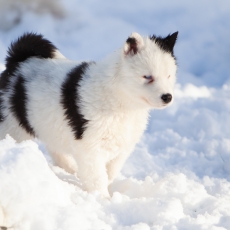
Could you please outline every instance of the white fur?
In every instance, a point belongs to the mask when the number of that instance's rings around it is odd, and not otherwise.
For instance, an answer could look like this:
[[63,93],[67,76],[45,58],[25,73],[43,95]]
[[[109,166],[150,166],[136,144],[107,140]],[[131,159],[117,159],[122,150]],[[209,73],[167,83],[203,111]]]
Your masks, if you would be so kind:
[[[26,88],[29,101],[27,105],[29,123],[31,124],[40,140],[45,143],[50,153],[57,164],[72,173],[76,172],[81,181],[85,190],[90,191],[98,190],[105,196],[109,196],[108,189],[108,184],[113,181],[121,169],[125,161],[131,153],[146,128],[149,110],[153,108],[163,108],[167,105],[162,102],[161,95],[168,93],[172,94],[176,77],[176,63],[171,54],[163,51],[152,41],[147,37],[142,37],[135,32],[131,35],[138,40],[138,54],[127,54],[127,42],[123,49],[119,50],[106,59],[90,65],[80,83],[81,111],[85,119],[90,120],[81,140],[75,140],[73,133],[65,117],[63,108],[60,103],[61,97],[61,86],[67,75],[78,63],[66,59],[58,52],[55,59],[48,59],[30,58],[21,65],[18,71],[27,78]],[[8,115],[5,121],[0,124],[0,138],[4,138],[7,132],[18,141],[32,138],[18,124],[17,120],[10,114],[8,98],[11,92],[4,95],[5,106],[4,115]],[[154,82],[149,84],[142,76],[151,74],[154,78]]]

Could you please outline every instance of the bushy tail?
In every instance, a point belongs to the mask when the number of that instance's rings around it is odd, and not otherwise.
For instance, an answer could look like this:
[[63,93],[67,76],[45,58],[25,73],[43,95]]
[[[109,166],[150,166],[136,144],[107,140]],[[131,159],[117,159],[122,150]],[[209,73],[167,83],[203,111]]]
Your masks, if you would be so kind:
[[22,62],[31,57],[46,58],[55,58],[57,52],[60,58],[60,54],[61,55],[55,46],[49,41],[42,36],[34,33],[26,33],[20,37],[15,41],[12,43],[8,50],[8,54],[6,58],[6,69],[10,69],[15,65],[16,65],[21,62]]
[[33,33],[25,33],[25,34],[18,38],[16,41],[12,42],[10,48],[9,46],[8,53],[6,59],[6,69],[1,73],[0,82],[0,89],[2,89],[6,88],[12,75],[14,75],[14,74],[18,67],[20,63],[31,57],[44,58],[42,59],[53,58],[57,59],[61,58],[65,58],[51,42],[46,39],[44,39],[42,35],[40,35]]

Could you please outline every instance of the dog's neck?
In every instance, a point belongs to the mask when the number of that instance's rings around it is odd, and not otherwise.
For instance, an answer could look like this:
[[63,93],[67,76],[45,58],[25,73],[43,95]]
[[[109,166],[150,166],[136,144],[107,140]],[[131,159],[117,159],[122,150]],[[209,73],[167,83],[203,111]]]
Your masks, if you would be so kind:
[[98,110],[107,112],[112,111],[122,111],[145,110],[150,110],[145,107],[140,107],[134,102],[136,101],[130,100],[127,96],[121,86],[121,78],[120,73],[122,62],[122,51],[118,50],[111,55],[105,59],[96,63],[91,63],[86,73],[86,75],[82,83],[81,92],[81,96],[83,103],[87,105],[88,101],[93,102],[93,107]]

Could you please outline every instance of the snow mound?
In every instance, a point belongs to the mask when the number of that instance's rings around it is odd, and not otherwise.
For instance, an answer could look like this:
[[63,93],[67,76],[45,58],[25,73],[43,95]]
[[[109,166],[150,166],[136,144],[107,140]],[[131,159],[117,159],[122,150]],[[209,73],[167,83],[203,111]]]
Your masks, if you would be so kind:
[[184,88],[182,89],[181,90],[181,85],[177,85],[175,92],[175,96],[178,98],[184,97],[182,98],[188,97],[196,99],[201,98],[206,98],[211,96],[211,91],[208,87],[204,86],[198,87],[190,83],[191,84],[186,84]]
[[67,230],[78,229],[128,229],[132,230],[151,229],[181,229],[185,226],[189,229],[211,229],[212,226],[223,226],[215,229],[226,229],[230,222],[230,210],[229,206],[230,192],[230,183],[225,179],[219,179],[206,176],[199,180],[194,180],[189,178],[183,173],[167,173],[163,176],[160,176],[156,173],[141,180],[130,177],[120,176],[110,187],[110,192],[113,194],[110,200],[101,198],[100,194],[96,192],[89,194],[81,189],[78,179],[55,166],[47,160],[39,145],[32,141],[27,141],[17,144],[11,137],[7,136],[0,144],[0,226],[6,226],[16,230],[40,230],[63,229]]
[[45,158],[35,142],[28,141],[18,144],[8,136],[5,140],[1,141],[0,148],[0,201],[4,216],[0,218],[3,220],[2,226],[12,227],[16,229],[21,229],[25,230],[30,229],[41,229],[45,230],[56,229],[73,229],[74,226],[79,226],[83,229],[92,229],[96,227],[111,229],[97,216],[100,215],[100,204],[96,201],[95,197],[84,192],[77,187],[61,180],[57,177],[49,166]]

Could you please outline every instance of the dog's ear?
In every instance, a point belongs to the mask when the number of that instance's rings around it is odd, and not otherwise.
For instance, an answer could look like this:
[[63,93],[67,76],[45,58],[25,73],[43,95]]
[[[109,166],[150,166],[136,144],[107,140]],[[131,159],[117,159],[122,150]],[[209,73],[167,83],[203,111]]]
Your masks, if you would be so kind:
[[174,33],[170,35],[169,35],[163,39],[164,42],[167,46],[170,51],[173,52],[173,49],[175,45],[177,39],[178,33],[178,31]]
[[133,32],[135,33],[132,33],[130,37],[126,40],[126,42],[124,46],[124,53],[125,55],[129,55],[133,56],[133,55],[137,54],[144,45],[144,43],[143,39],[140,34]]
[[173,49],[177,39],[178,33],[179,32],[176,32],[174,33],[170,35],[170,33],[167,37],[161,38],[163,37],[158,37],[154,35],[150,36],[150,40],[154,41],[160,48],[167,52],[169,52],[173,54]]

